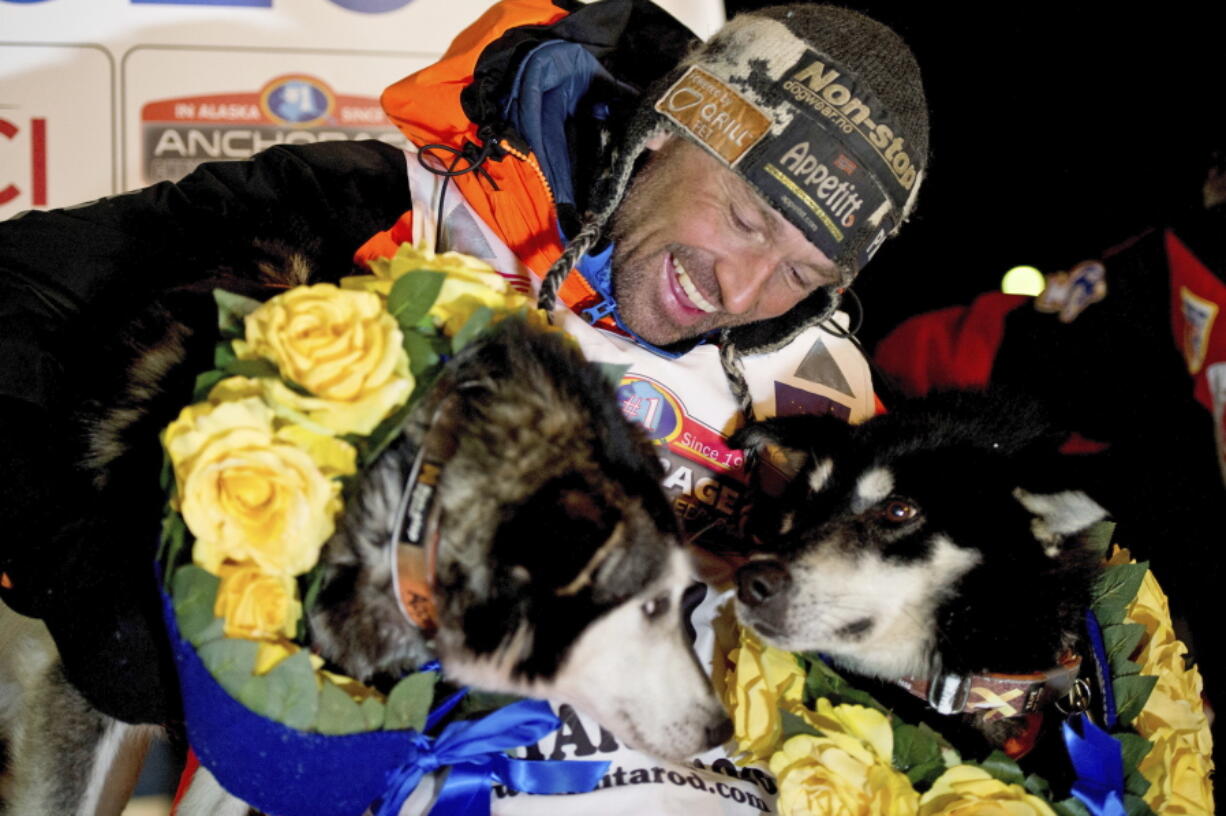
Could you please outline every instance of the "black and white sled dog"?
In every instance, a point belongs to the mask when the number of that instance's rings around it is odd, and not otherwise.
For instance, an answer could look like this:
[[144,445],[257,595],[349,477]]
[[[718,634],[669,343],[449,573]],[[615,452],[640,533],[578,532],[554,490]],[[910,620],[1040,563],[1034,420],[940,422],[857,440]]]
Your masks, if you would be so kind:
[[737,574],[737,616],[772,645],[789,651],[821,653],[852,673],[904,685],[943,713],[963,712],[991,742],[1000,742],[1017,731],[975,699],[974,687],[990,687],[991,675],[1048,674],[1045,681],[1025,688],[1018,714],[1066,690],[1075,674],[1057,667],[1078,649],[1098,557],[1083,546],[1078,534],[1105,517],[1106,511],[1068,481],[1070,473],[1058,460],[1057,443],[1031,405],[1004,397],[951,392],[912,402],[854,427],[832,417],[780,417],[743,428],[732,444],[786,457],[797,474],[780,495],[756,498],[750,523],[755,535],[754,553]]
[[[455,357],[407,423],[405,432],[365,472],[322,556],[327,574],[310,622],[316,647],[332,665],[363,681],[398,677],[437,656],[450,680],[482,689],[562,701],[589,713],[627,744],[665,757],[680,758],[722,743],[731,727],[683,633],[680,600],[692,574],[669,506],[659,485],[661,471],[651,445],[620,413],[604,376],[561,336],[510,318]],[[107,771],[137,730],[96,712],[65,677],[42,625],[4,610],[12,635],[0,642],[25,653],[13,678],[0,676],[0,715],[5,715],[8,768],[1,792],[5,814],[118,814],[131,780],[108,781]],[[157,387],[185,357],[194,327],[178,324],[164,311],[134,331],[123,370],[127,389],[91,412],[88,459],[101,480],[119,467],[142,427],[154,434],[173,418],[188,396],[165,400]],[[437,631],[431,640],[406,619],[395,596],[389,548],[407,478],[418,454],[439,468],[430,532],[438,538],[435,596]],[[201,772],[179,808],[183,815],[245,813],[246,807],[225,795],[207,773]],[[283,276],[282,286],[309,282],[311,265],[289,252],[278,263],[261,265],[262,274]]]

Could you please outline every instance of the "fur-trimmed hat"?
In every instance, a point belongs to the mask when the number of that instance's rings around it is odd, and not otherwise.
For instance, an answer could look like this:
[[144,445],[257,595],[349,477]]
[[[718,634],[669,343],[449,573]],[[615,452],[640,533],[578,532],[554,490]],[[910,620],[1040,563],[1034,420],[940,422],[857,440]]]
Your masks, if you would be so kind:
[[859,13],[839,7],[801,4],[766,8],[737,16],[645,93],[604,176],[595,185],[584,223],[542,285],[542,305],[551,305],[557,286],[581,256],[600,240],[651,137],[664,133],[679,133],[736,172],[840,267],[840,282],[820,289],[784,316],[723,331],[722,341],[743,353],[769,351],[790,341],[800,331],[831,316],[840,294],[889,234],[894,234],[912,210],[928,158],[928,111],[917,64],[909,48],[893,30]]

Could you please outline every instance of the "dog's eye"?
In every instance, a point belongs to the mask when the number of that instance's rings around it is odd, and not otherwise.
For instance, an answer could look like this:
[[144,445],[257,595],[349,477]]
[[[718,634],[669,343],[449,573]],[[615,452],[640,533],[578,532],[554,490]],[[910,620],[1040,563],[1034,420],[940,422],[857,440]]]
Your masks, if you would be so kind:
[[645,602],[642,606],[642,612],[650,621],[658,618],[667,612],[670,606],[670,597],[666,594]]
[[918,508],[914,505],[906,501],[894,499],[887,502],[881,510],[880,515],[884,520],[895,523],[900,523],[908,521],[916,517],[919,512]]

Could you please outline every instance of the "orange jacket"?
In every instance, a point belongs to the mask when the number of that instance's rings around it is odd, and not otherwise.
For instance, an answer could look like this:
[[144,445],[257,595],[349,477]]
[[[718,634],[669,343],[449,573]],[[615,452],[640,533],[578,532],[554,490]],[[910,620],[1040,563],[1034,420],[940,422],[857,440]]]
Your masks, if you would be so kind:
[[[461,91],[472,82],[474,69],[482,51],[510,28],[527,25],[551,25],[568,14],[547,0],[503,0],[493,6],[456,38],[442,58],[436,63],[405,78],[389,87],[382,96],[383,109],[414,145],[442,144],[460,150],[468,141],[480,145],[477,125],[469,120],[460,102]],[[564,250],[558,233],[553,195],[535,155],[514,150],[504,139],[498,144],[511,155],[501,161],[486,161],[483,168],[498,189],[476,172],[451,178],[469,205],[507,245],[540,278]],[[412,240],[412,211],[404,213],[394,226],[373,236],[355,253],[358,263],[393,255],[400,244]],[[571,275],[558,292],[564,302],[573,306],[596,300],[599,296],[581,276]]]

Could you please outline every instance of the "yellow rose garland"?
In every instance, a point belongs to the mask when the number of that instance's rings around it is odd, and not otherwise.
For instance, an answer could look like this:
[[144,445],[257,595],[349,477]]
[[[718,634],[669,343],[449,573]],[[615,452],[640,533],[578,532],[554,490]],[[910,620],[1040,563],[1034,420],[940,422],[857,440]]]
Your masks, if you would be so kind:
[[[1151,572],[1146,572],[1136,597],[1129,606],[1126,615],[1127,621],[1143,625],[1146,632],[1132,659],[1141,665],[1141,674],[1157,676],[1157,683],[1133,724],[1136,732],[1155,744],[1138,768],[1151,785],[1142,798],[1158,814],[1211,814],[1214,808],[1211,779],[1214,766],[1212,760],[1212,738],[1202,699],[1203,680],[1196,667],[1186,668],[1184,658],[1188,648],[1175,637],[1167,599]],[[1129,563],[1131,559],[1126,551],[1118,551],[1109,563]]]
[[[324,661],[297,644],[308,578],[342,508],[344,482],[396,434],[418,388],[437,374],[443,355],[455,353],[486,326],[517,310],[545,322],[529,301],[482,261],[455,253],[437,254],[405,245],[393,259],[372,263],[373,274],[291,289],[263,303],[217,292],[223,338],[215,354],[216,369],[197,378],[198,402],[184,408],[162,434],[170,479],[163,557],[180,632],[214,668],[215,677],[259,712],[300,728],[311,722],[322,733],[348,733],[375,728],[421,728],[406,712],[424,712],[426,706],[404,702],[431,696],[437,673],[414,673],[393,689],[387,707],[380,693],[354,680],[322,669]],[[287,685],[296,689],[292,713],[278,696]],[[308,701],[301,691],[313,683],[320,696]]]
[[[785,816],[896,813],[923,816],[967,816],[985,814],[1008,816],[1059,816],[1082,812],[1074,801],[1048,802],[1046,784],[1028,779],[1001,754],[982,766],[963,764],[954,749],[935,743],[915,778],[923,795],[917,792],[892,753],[896,728],[912,728],[866,706],[839,704],[819,695],[809,708],[802,700],[808,679],[797,657],[762,644],[753,634],[731,622],[736,634],[717,633],[724,663],[715,673],[716,686],[733,719],[735,744],[746,762],[769,759],[770,769],[779,779],[779,812]],[[1152,573],[1146,570],[1126,611],[1125,622],[1143,625],[1145,633],[1130,659],[1157,682],[1131,725],[1135,732],[1154,744],[1136,768],[1150,785],[1141,798],[1155,814],[1212,814],[1212,740],[1201,697],[1203,682],[1197,669],[1184,667],[1185,646],[1174,636],[1167,601]],[[1131,563],[1127,552],[1118,552],[1106,562],[1108,566]],[[864,697],[835,675],[838,692]],[[1002,762],[1011,764],[1012,771],[996,769]],[[783,721],[791,714],[792,726]]]

